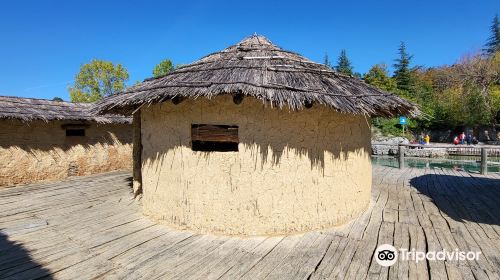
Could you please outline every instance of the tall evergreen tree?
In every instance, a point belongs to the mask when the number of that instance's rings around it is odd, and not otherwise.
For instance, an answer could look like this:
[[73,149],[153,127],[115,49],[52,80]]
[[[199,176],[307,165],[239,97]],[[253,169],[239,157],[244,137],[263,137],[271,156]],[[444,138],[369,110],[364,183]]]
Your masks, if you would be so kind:
[[411,78],[412,72],[411,74],[410,64],[412,56],[407,53],[405,42],[401,42],[399,49],[399,58],[395,59],[396,63],[393,65],[395,69],[393,77],[396,80],[397,88],[403,91],[409,92],[411,85]]
[[348,75],[353,75],[353,68],[351,65],[351,63],[347,56],[345,49],[342,49],[338,59],[337,66],[334,68],[339,72]]
[[325,53],[324,60],[324,65],[330,68],[332,68],[331,62],[330,62],[329,58],[328,53]]
[[494,18],[491,26],[490,29],[491,34],[483,50],[484,54],[491,57],[492,56],[497,52],[500,51],[500,23],[498,15],[496,14]]

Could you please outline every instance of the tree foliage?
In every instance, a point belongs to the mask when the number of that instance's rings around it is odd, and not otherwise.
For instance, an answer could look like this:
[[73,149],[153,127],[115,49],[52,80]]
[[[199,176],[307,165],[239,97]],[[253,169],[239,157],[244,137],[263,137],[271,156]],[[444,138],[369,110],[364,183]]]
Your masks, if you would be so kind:
[[[363,76],[363,80],[367,83],[388,92],[397,93],[398,91],[397,85],[395,79],[389,76],[389,73],[385,64],[376,64]],[[399,118],[373,118],[373,124],[376,129],[384,135],[403,136],[401,124],[400,126],[399,122]],[[407,125],[407,129],[415,129],[417,126],[417,122],[414,120],[409,120]]]
[[175,68],[171,60],[167,59],[164,59],[158,64],[154,67],[153,71],[153,75],[154,77],[158,77],[163,76],[174,70]]
[[323,64],[328,67],[333,69],[331,62],[329,58],[328,53],[325,53],[324,57],[324,61]]
[[[387,72],[383,66],[375,65],[364,76],[364,81],[386,91],[391,91],[405,97],[418,104],[420,108],[424,113],[424,117],[411,121],[407,128],[415,133],[424,130],[442,127],[451,128],[461,126],[475,127],[485,125],[494,125],[500,122],[500,51],[490,57],[479,55],[465,56],[451,66],[444,66],[433,68],[418,67],[411,70],[409,74],[412,84],[408,91],[397,88],[395,78],[388,77]],[[373,126],[384,134],[401,135],[402,130],[397,118],[389,119],[374,118]]]
[[397,90],[397,86],[395,80],[390,77],[387,68],[386,64],[375,64],[363,77],[365,82],[383,90],[390,92],[394,92]]
[[62,98],[58,97],[54,97],[52,100],[53,101],[59,102],[63,102],[64,100]]
[[483,50],[486,55],[488,56],[492,56],[496,53],[500,51],[500,21],[498,15],[496,14],[492,22],[490,29],[491,34],[487,41]]
[[342,49],[340,54],[338,58],[337,64],[335,67],[335,69],[339,72],[343,74],[352,76],[353,74],[353,68],[350,61],[348,57],[347,58],[346,50]]
[[490,125],[498,122],[498,115],[500,111],[500,97],[498,92],[500,83],[500,52],[498,52],[490,58],[486,58],[480,55],[468,56],[463,57],[460,61],[451,66],[444,66],[437,69],[434,77],[435,83],[435,92],[437,109],[436,114],[437,119],[446,121],[451,125]]
[[69,88],[70,96],[72,102],[94,102],[103,98],[103,97],[111,95],[125,89],[125,83],[129,77],[127,70],[120,64],[115,65],[111,62],[102,60],[94,60],[89,63],[82,65],[78,73],[75,78],[74,85]]
[[411,62],[412,56],[408,54],[405,43],[401,41],[398,51],[399,57],[395,60],[395,64],[393,65],[395,69],[394,74],[394,78],[397,84],[397,88],[403,91],[409,91],[412,85],[411,74],[410,64]]

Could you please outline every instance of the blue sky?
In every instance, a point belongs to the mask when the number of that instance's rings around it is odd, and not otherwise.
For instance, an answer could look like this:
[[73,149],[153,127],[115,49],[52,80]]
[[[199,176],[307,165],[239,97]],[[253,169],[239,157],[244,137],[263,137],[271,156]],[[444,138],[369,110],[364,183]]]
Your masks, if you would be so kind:
[[500,13],[500,0],[476,1],[449,0],[421,1],[414,0],[374,1],[256,1],[150,1],[8,1],[0,0],[0,95],[8,95],[43,98],[61,97],[66,100],[70,99],[67,90],[80,66],[94,58],[107,60],[122,64],[128,69],[130,76],[129,84],[150,77],[153,66],[166,57],[178,64],[190,63],[207,54],[224,48],[255,32],[262,34],[281,47],[298,52],[315,61],[322,62],[326,51],[332,60],[336,60],[341,49],[345,48],[357,72],[365,73],[373,64],[380,63],[392,64],[400,41],[405,41],[416,65],[434,66],[454,63],[460,56],[480,50],[489,35],[488,30],[495,13]]

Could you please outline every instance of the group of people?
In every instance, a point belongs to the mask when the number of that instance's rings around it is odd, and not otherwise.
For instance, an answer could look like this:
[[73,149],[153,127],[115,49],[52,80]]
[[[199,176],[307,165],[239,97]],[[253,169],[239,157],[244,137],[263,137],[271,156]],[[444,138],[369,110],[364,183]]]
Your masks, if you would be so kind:
[[454,145],[462,144],[462,145],[466,143],[468,145],[473,145],[478,144],[478,141],[476,137],[470,134],[470,133],[466,135],[465,132],[463,132],[459,135],[454,137],[453,142]]
[[419,144],[421,145],[425,145],[423,144],[428,145],[430,142],[430,135],[428,134],[421,134],[419,138]]

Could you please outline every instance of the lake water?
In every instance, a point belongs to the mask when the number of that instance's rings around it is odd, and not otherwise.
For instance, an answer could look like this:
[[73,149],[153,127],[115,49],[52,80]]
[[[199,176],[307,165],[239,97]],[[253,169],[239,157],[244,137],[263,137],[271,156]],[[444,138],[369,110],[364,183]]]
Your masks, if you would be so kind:
[[[480,173],[480,162],[480,157],[468,156],[449,156],[445,158],[427,158],[405,157],[405,166],[417,168],[446,168],[462,170],[469,172],[476,173]],[[372,156],[372,164],[398,168],[399,166],[398,158],[391,156]],[[488,166],[488,172],[500,172],[500,157],[489,157],[487,161],[497,163]]]

